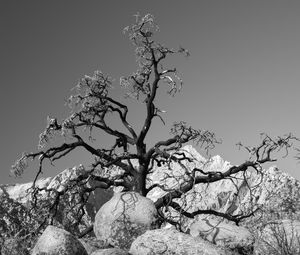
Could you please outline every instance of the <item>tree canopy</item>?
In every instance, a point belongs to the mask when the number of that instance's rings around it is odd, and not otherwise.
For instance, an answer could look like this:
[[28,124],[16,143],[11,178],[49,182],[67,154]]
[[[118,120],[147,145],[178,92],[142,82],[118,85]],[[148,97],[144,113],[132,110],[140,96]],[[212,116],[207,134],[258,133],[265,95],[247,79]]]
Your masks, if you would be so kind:
[[[168,206],[179,212],[184,216],[192,218],[199,214],[212,214],[224,217],[237,223],[245,217],[249,216],[252,212],[247,215],[233,215],[229,213],[222,213],[210,208],[193,212],[185,211],[176,200],[192,189],[195,185],[212,183],[225,179],[231,178],[238,173],[253,169],[260,174],[262,170],[262,164],[277,160],[272,156],[280,151],[288,152],[293,146],[293,141],[298,139],[291,134],[273,138],[264,133],[260,144],[251,147],[238,144],[249,153],[249,158],[239,165],[230,167],[226,172],[214,171],[206,172],[205,169],[195,168],[187,170],[188,179],[177,188],[170,190],[159,184],[152,184],[148,178],[154,169],[163,165],[168,165],[172,162],[182,162],[195,160],[181,150],[184,145],[190,143],[195,143],[199,145],[205,150],[210,150],[219,142],[214,133],[208,130],[196,129],[179,120],[171,127],[170,136],[163,140],[155,141],[153,146],[148,146],[145,141],[154,119],[165,123],[157,103],[157,94],[165,91],[172,97],[181,90],[183,83],[174,66],[169,67],[168,61],[170,55],[179,54],[189,57],[189,52],[181,47],[174,49],[157,42],[154,38],[159,29],[151,13],[144,16],[136,15],[135,23],[125,28],[124,32],[135,47],[135,53],[138,69],[132,75],[120,77],[120,85],[127,91],[126,95],[142,103],[146,110],[144,118],[141,122],[141,129],[136,128],[128,121],[129,108],[117,98],[111,96],[113,79],[100,71],[95,71],[92,76],[85,75],[79,82],[75,88],[76,93],[70,96],[68,104],[72,111],[69,117],[61,121],[56,118],[48,118],[47,125],[39,138],[39,151],[30,153],[24,153],[12,167],[12,172],[19,177],[28,165],[28,160],[38,159],[39,164],[34,181],[34,186],[42,172],[45,159],[51,162],[62,159],[77,148],[82,148],[94,156],[95,161],[85,168],[85,173],[73,182],[79,187],[83,186],[88,180],[93,180],[99,184],[93,188],[84,188],[77,191],[88,195],[93,189],[100,188],[107,189],[112,187],[121,186],[124,191],[136,191],[145,197],[153,189],[158,187],[167,192],[154,203],[158,209]],[[111,135],[112,145],[104,148],[101,139],[101,134]],[[63,143],[55,147],[51,142],[54,137],[64,137]],[[119,126],[109,122],[109,115],[114,115],[118,120]],[[40,191],[38,187],[34,187],[36,192]],[[57,194],[58,198],[62,194]]]

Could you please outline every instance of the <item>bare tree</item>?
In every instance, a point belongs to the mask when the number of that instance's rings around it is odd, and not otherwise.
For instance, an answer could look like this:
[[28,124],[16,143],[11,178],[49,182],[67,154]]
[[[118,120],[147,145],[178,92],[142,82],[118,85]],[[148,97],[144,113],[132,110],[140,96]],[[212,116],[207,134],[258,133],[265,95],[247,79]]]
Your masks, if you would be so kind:
[[[174,162],[194,161],[180,149],[187,143],[193,142],[201,146],[205,150],[212,149],[218,141],[214,133],[206,130],[196,129],[181,121],[177,122],[172,126],[169,138],[157,142],[149,148],[145,141],[154,119],[164,121],[161,115],[162,111],[157,107],[157,96],[161,89],[166,86],[166,91],[172,96],[179,92],[182,86],[182,81],[174,67],[165,67],[168,57],[175,54],[182,54],[188,56],[189,52],[181,47],[177,50],[164,46],[154,40],[154,34],[159,30],[152,15],[148,14],[143,17],[137,15],[134,24],[125,28],[124,33],[128,34],[129,38],[135,47],[138,69],[135,73],[120,78],[120,85],[128,91],[127,95],[143,103],[146,113],[142,122],[142,127],[139,131],[128,121],[129,108],[111,95],[112,79],[98,70],[91,76],[86,76],[82,78],[76,87],[77,94],[72,95],[68,101],[73,113],[67,118],[60,122],[55,118],[48,118],[48,123],[39,140],[39,151],[32,153],[26,153],[13,165],[12,170],[15,175],[20,176],[28,164],[28,160],[38,158],[39,166],[34,181],[34,185],[42,172],[44,161],[48,159],[51,163],[62,158],[76,149],[81,147],[94,156],[95,160],[77,180],[73,180],[71,185],[63,191],[54,191],[55,198],[51,208],[57,208],[60,197],[71,187],[77,186],[77,192],[80,196],[78,201],[85,202],[90,192],[98,187],[106,189],[116,186],[122,186],[124,191],[135,191],[145,196],[156,186],[168,192],[154,203],[158,209],[168,206],[178,211],[183,215],[192,218],[199,214],[212,214],[224,217],[237,223],[246,216],[219,212],[213,209],[199,210],[192,212],[185,211],[176,200],[192,189],[194,185],[211,183],[232,177],[239,172],[245,172],[251,168],[261,173],[261,164],[274,161],[273,153],[282,150],[288,151],[296,138],[290,134],[286,136],[274,139],[264,134],[261,144],[255,147],[243,146],[249,153],[251,157],[240,165],[230,167],[226,172],[214,171],[207,172],[203,169],[196,168],[191,169],[185,182],[175,189],[169,191],[163,185],[147,183],[147,178],[154,168]],[[112,136],[112,145],[104,148],[97,140],[98,134]],[[65,141],[57,146],[51,145],[51,138],[63,136]],[[108,115],[114,115],[119,121],[119,126],[113,126],[108,119]],[[93,187],[83,186],[91,180],[98,184]],[[41,191],[39,187],[34,187],[35,192]],[[79,187],[84,187],[80,191]]]

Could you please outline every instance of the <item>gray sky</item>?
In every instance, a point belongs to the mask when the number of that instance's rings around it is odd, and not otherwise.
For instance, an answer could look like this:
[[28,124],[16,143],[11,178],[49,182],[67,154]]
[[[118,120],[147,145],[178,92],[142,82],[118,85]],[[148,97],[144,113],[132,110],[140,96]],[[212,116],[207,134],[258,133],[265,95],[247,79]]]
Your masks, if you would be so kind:
[[[190,58],[171,58],[169,64],[177,67],[185,83],[182,92],[174,98],[167,97],[162,89],[157,105],[168,112],[165,116],[166,128],[158,120],[153,126],[149,139],[150,143],[158,139],[167,138],[170,126],[174,121],[184,120],[195,127],[212,130],[224,141],[211,154],[218,154],[233,164],[242,163],[246,158],[246,154],[239,151],[235,144],[240,141],[250,145],[258,144],[260,132],[266,132],[271,135],[280,135],[292,132],[299,137],[300,79],[300,1],[255,0],[247,1],[234,0],[180,1],[120,1],[40,1],[26,1],[2,0],[0,4],[0,56],[1,92],[0,108],[1,160],[0,183],[24,182],[32,180],[37,165],[32,164],[27,170],[23,178],[19,180],[8,177],[10,167],[23,151],[37,151],[38,136],[44,129],[48,115],[61,119],[68,116],[70,110],[64,106],[64,101],[71,93],[71,89],[84,74],[91,74],[96,70],[100,70],[116,79],[113,95],[123,101],[122,94],[118,87],[119,76],[131,74],[137,69],[132,45],[122,32],[123,28],[134,21],[133,14],[138,12],[142,14],[151,13],[155,16],[161,32],[156,36],[159,41],[170,47],[184,46],[192,53]],[[56,163],[54,167],[46,166],[44,177],[54,175],[59,171],[88,160],[88,156],[80,150],[71,156]],[[289,157],[276,163],[281,169],[300,179],[299,163],[294,159],[295,153],[291,153]],[[138,103],[133,109],[129,119],[138,126],[142,118],[143,110]]]

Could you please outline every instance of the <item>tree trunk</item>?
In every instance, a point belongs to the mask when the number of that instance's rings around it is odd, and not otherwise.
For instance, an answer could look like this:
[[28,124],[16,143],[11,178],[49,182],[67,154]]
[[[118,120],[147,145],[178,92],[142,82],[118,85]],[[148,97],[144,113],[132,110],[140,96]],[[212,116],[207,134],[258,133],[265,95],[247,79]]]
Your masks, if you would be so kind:
[[132,186],[132,191],[138,192],[140,195],[145,196],[146,196],[146,175],[143,167],[141,165],[140,170],[140,171],[135,174]]

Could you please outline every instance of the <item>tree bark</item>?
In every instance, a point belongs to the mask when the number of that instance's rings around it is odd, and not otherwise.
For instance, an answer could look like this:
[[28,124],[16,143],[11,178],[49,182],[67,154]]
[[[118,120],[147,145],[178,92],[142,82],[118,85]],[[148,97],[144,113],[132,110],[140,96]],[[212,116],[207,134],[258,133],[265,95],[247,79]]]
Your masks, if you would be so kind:
[[139,169],[139,171],[135,173],[134,179],[132,185],[132,191],[138,192],[140,195],[145,196],[146,196],[147,193],[146,188],[146,170],[144,166],[140,166]]

